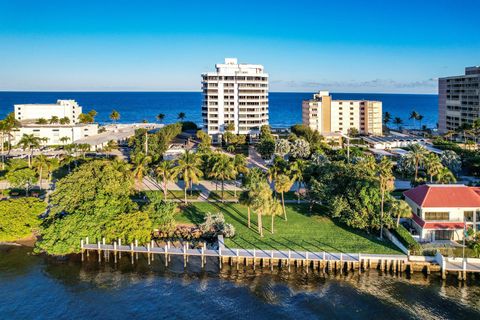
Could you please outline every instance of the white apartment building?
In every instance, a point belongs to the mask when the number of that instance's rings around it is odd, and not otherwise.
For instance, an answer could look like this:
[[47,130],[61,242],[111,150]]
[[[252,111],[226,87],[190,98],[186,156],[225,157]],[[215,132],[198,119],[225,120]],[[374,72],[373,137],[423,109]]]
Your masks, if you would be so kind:
[[[82,124],[78,123],[78,117],[82,112],[82,108],[75,100],[58,100],[56,104],[18,104],[14,105],[15,118],[19,121],[20,125],[12,131],[12,144],[16,146],[24,134],[31,134],[42,139],[42,145],[57,145],[74,143],[80,139],[98,134],[98,124]],[[55,116],[60,119],[66,117],[70,119],[70,124],[64,124],[56,123],[52,124],[40,124],[36,121],[42,118],[48,120]]]
[[226,58],[224,64],[216,64],[216,71],[202,74],[202,86],[203,96],[202,113],[204,129],[217,143],[225,131],[225,127],[230,123],[234,124],[234,133],[248,135],[258,135],[261,126],[268,125],[268,74],[264,72],[264,68],[262,65],[250,64],[239,64],[235,58]]
[[439,132],[444,133],[451,130],[455,130],[463,124],[472,124],[476,119],[480,117],[480,66],[466,67],[464,75],[439,78],[438,82],[439,104]]
[[333,100],[328,91],[320,91],[310,100],[304,100],[302,104],[302,123],[319,132],[324,135],[330,135],[334,133],[338,133],[347,134],[351,128],[357,129],[360,134],[371,135],[382,135],[382,102],[378,101],[358,100]]
[[54,124],[48,125],[28,124],[24,124],[12,131],[12,144],[16,146],[24,134],[31,134],[44,140],[41,144],[46,146],[51,145],[58,145],[74,143],[78,140],[90,136],[98,135],[98,124],[70,124],[66,125]]
[[66,117],[70,119],[71,123],[78,123],[78,117],[82,112],[82,107],[74,100],[57,100],[57,104],[18,104],[14,105],[14,109],[15,117],[18,121],[33,120],[43,118],[48,120],[54,116],[61,118]]

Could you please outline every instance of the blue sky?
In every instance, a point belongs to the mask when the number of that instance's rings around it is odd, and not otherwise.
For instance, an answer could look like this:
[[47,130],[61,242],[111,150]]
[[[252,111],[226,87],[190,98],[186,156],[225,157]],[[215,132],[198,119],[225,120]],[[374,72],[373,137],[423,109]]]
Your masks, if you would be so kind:
[[478,17],[480,0],[392,1],[387,0],[331,1],[259,1],[160,1],[108,1],[72,0],[55,1],[0,0],[0,90],[125,91],[200,91],[200,73],[213,70],[215,63],[222,62],[225,57],[237,57],[240,62],[263,64],[270,75],[272,91],[313,91],[324,89],[336,92],[381,92],[436,93],[438,77],[461,74],[465,66],[480,65],[480,21]]

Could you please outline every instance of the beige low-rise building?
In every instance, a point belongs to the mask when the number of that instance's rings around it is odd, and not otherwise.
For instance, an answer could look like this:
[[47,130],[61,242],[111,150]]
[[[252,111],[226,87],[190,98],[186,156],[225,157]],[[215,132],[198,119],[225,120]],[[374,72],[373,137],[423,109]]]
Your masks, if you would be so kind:
[[302,123],[314,130],[318,131],[323,135],[328,135],[334,133],[348,134],[351,129],[356,129],[360,134],[371,135],[382,135],[382,101],[356,100],[333,100],[328,91],[320,91],[314,95],[313,99],[303,101],[302,106]]

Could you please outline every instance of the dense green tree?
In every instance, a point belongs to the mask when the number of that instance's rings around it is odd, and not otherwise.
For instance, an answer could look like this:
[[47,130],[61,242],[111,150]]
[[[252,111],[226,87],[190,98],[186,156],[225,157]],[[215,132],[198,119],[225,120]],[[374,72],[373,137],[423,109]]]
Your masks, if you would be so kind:
[[39,227],[41,219],[38,217],[45,212],[46,207],[46,203],[36,198],[21,197],[23,198],[11,199],[0,201],[0,242],[6,242],[13,241],[24,238],[32,234]]
[[38,249],[54,255],[62,255],[80,251],[80,240],[88,236],[91,242],[100,241],[103,236],[108,242],[121,238],[125,241],[130,241],[135,237],[143,241],[146,233],[152,231],[149,227],[149,220],[145,219],[145,214],[138,213],[138,207],[130,198],[133,188],[133,179],[127,166],[105,160],[95,160],[84,163],[71,173],[57,182],[56,187],[50,198],[50,211],[49,215],[42,224],[42,234],[41,241],[37,242]]
[[23,189],[26,191],[26,195],[29,196],[29,191],[32,185],[37,182],[37,177],[35,171],[30,168],[21,168],[19,169],[7,171],[6,178],[9,183],[11,187]]
[[162,232],[168,233],[174,230],[176,225],[175,216],[177,212],[177,205],[173,202],[166,201],[162,200],[159,196],[154,195],[149,197],[150,203],[147,208],[146,212],[147,212],[153,225],[153,228],[158,230]]
[[265,137],[267,138],[262,138],[256,146],[256,149],[264,159],[268,159],[271,158],[274,153],[275,149],[275,143],[274,139],[270,137]]

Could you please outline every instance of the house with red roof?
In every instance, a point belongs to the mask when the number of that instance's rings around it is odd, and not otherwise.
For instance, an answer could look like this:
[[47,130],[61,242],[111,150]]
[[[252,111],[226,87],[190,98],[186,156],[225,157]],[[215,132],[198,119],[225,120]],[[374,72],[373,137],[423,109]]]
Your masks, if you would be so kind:
[[454,241],[463,240],[464,232],[464,228],[473,228],[475,231],[480,230],[480,188],[450,184],[425,184],[404,192],[405,200],[412,209],[412,224],[418,233],[421,241],[456,240]]

